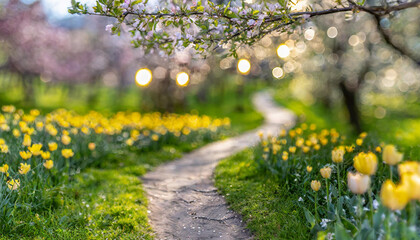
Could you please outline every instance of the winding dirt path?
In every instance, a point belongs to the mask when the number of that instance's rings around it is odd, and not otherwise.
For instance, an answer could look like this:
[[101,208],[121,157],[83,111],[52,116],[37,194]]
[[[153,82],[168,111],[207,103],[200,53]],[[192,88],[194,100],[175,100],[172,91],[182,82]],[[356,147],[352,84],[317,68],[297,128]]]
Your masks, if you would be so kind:
[[246,230],[240,215],[230,210],[223,197],[219,195],[213,183],[213,173],[218,161],[256,144],[259,140],[257,133],[261,131],[274,135],[278,133],[281,128],[290,128],[295,122],[295,117],[293,113],[276,105],[270,95],[266,92],[261,92],[254,95],[253,102],[256,109],[265,116],[265,124],[255,130],[247,132],[239,136],[225,140],[212,143],[183,156],[182,158],[163,165],[148,173],[143,177],[144,187],[148,195],[150,224],[156,233],[156,239],[252,239],[252,235]]

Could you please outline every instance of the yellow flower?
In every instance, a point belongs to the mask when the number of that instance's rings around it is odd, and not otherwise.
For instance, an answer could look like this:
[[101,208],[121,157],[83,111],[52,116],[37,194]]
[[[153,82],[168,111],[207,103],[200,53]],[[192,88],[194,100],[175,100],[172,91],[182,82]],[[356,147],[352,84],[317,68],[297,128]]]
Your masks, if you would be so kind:
[[382,204],[388,208],[392,210],[400,210],[404,209],[409,200],[410,196],[409,195],[409,191],[405,185],[400,185],[396,186],[391,180],[386,180],[383,184],[381,190],[381,196]]
[[406,173],[401,176],[401,183],[405,186],[406,186],[409,192],[410,198],[412,200],[420,200],[420,174]]
[[295,129],[296,133],[296,134],[301,135],[303,131],[302,130],[301,128],[297,128]]
[[277,154],[277,152],[281,150],[281,145],[275,144],[273,144],[273,154]]
[[303,146],[302,149],[303,152],[306,153],[310,151],[310,148],[307,146]]
[[327,143],[328,145],[328,139],[324,138],[321,138],[320,140],[321,144],[325,146]]
[[285,129],[281,129],[279,135],[281,138],[285,137],[287,133]]
[[49,142],[51,143],[48,143],[49,149],[52,153],[54,151],[57,150],[58,147],[57,143],[53,142]]
[[393,145],[386,145],[383,150],[383,156],[382,154],[383,160],[383,161],[389,165],[395,165],[401,161],[402,161],[403,157],[403,154],[398,152],[396,149],[397,148]]
[[31,165],[29,164],[24,163],[20,163],[19,173],[23,175],[27,174],[30,170],[31,169]]
[[74,151],[73,153],[72,149],[63,149],[61,152],[63,157],[67,159],[74,156]]
[[129,146],[131,146],[135,143],[134,142],[132,138],[128,138],[130,139],[127,139],[125,143]]
[[50,152],[43,152],[42,151],[41,156],[44,160],[50,159],[51,155]]
[[319,144],[315,144],[314,147],[315,150],[319,150],[321,147]]
[[361,146],[363,143],[363,139],[359,138],[356,140],[356,144],[359,146]]
[[264,135],[265,134],[261,131],[259,131],[258,134],[259,138],[262,140]]
[[289,152],[291,153],[295,153],[296,151],[296,147],[294,146],[290,147],[289,148]]
[[364,175],[359,173],[354,173],[348,172],[347,178],[348,182],[348,187],[352,193],[353,192],[355,194],[363,194],[369,189],[370,185],[370,178],[368,175]]
[[294,130],[290,130],[289,132],[289,136],[292,138],[294,138],[296,135],[296,131]]
[[52,160],[46,160],[43,164],[46,169],[51,169],[53,166],[54,165]]
[[158,141],[159,140],[159,136],[157,134],[153,134],[151,137],[153,141]]
[[17,190],[20,185],[20,180],[18,179],[11,179],[7,181],[7,185],[10,190]]
[[328,179],[330,178],[332,169],[329,167],[324,167],[326,168],[322,168],[321,167],[320,172],[323,178]]
[[350,145],[352,146],[346,146],[345,149],[348,153],[349,151],[349,153],[354,151],[354,145]]
[[7,173],[9,168],[8,164],[4,164],[1,168],[0,166],[0,172],[3,173]]
[[304,139],[302,138],[298,138],[296,141],[296,146],[298,147],[302,147],[304,143]]
[[8,145],[7,145],[3,144],[5,145],[0,145],[0,149],[2,153],[9,153],[9,149]]
[[409,173],[420,174],[420,163],[415,161],[406,161],[398,165],[398,169],[400,176],[405,175],[403,174]]
[[5,105],[3,106],[2,107],[2,111],[6,113],[12,113],[17,109],[12,105]]
[[40,115],[40,111],[37,109],[33,109],[31,110],[30,111],[30,115],[34,116],[35,117],[39,116]]
[[36,127],[38,131],[42,131],[44,126],[44,123],[42,122],[36,122]]
[[312,167],[308,165],[306,168],[307,172],[310,173],[311,172],[313,168]]
[[336,149],[332,150],[332,161],[336,163],[340,163],[343,162],[344,152],[342,149]]
[[377,167],[378,162],[377,157],[374,153],[370,152],[366,153],[362,152],[360,153],[354,157],[354,166],[358,172],[359,172],[366,175],[372,175],[376,173]]
[[284,151],[282,154],[282,159],[283,161],[287,161],[288,159],[288,152]]
[[34,144],[30,147],[28,147],[29,151],[33,154],[31,155],[37,156],[41,155],[42,151],[42,149],[41,151],[43,145],[41,144]]
[[19,153],[22,158],[22,159],[26,160],[32,157],[32,153],[30,152],[20,151]]
[[366,138],[367,134],[366,132],[363,132],[358,136],[363,139]]
[[317,130],[315,129],[317,128],[316,124],[310,124],[310,127],[309,127],[311,131]]
[[69,145],[71,142],[71,137],[67,135],[63,135],[61,138],[61,142],[65,145]]
[[382,150],[380,146],[377,146],[375,149],[376,152],[381,153],[382,151]]
[[311,183],[311,188],[315,191],[319,191],[320,187],[321,187],[321,183],[320,182],[316,180],[312,180]]
[[31,146],[32,143],[30,135],[26,134],[25,133],[24,138],[22,145],[27,147]]
[[92,142],[88,144],[89,151],[90,150],[92,151],[95,150],[96,146],[96,144]]
[[17,129],[13,129],[12,134],[13,132],[13,136],[17,138],[18,137],[21,135],[20,131]]

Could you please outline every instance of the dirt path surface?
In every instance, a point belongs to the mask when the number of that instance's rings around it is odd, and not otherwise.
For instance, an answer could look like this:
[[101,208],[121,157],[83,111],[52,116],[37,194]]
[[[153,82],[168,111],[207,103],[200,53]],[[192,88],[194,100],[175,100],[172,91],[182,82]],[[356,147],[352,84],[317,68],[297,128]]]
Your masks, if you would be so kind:
[[274,135],[278,133],[281,128],[290,128],[295,122],[295,115],[288,110],[277,106],[267,92],[260,92],[253,96],[254,107],[265,116],[265,124],[256,130],[247,132],[239,136],[225,140],[212,143],[194,151],[175,161],[162,165],[143,177],[144,187],[148,195],[150,224],[156,233],[156,239],[252,239],[252,235],[245,229],[245,223],[241,221],[241,216],[230,210],[223,197],[219,195],[213,183],[213,172],[218,161],[256,144],[259,140],[257,133],[261,131]]

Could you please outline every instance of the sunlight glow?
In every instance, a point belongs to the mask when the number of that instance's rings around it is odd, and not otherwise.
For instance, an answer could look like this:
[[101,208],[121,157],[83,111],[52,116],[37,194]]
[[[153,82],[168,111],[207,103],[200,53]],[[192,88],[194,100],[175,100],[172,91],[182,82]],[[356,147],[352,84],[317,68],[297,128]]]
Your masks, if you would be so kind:
[[189,81],[189,75],[185,72],[181,72],[176,75],[176,81],[178,85],[183,87],[188,85]]
[[251,64],[249,60],[245,59],[241,59],[238,61],[237,68],[238,70],[241,74],[246,75],[250,72],[251,66]]
[[138,70],[135,76],[135,80],[138,85],[144,87],[148,86],[152,80],[152,72],[147,68],[143,68]]
[[284,44],[282,44],[278,46],[277,51],[277,55],[281,58],[285,58],[289,56],[290,54],[290,50],[288,46]]
[[284,72],[282,68],[278,67],[275,67],[272,71],[272,75],[276,78],[278,79],[284,76]]

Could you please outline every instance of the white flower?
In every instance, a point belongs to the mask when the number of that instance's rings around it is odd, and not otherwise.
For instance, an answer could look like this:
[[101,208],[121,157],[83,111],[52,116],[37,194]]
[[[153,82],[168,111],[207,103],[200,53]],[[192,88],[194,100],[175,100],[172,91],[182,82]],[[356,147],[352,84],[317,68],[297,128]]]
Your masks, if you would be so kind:
[[331,220],[324,218],[323,220],[322,218],[320,225],[322,228],[326,228],[327,227],[327,223],[331,221]]
[[248,21],[247,24],[248,26],[252,26],[255,25],[256,21],[252,19]]
[[379,206],[379,202],[375,199],[374,201],[373,199],[373,208],[376,210]]
[[298,201],[301,202],[303,202],[303,198],[301,197],[299,197]]
[[106,31],[112,33],[113,24],[108,24],[110,25],[106,25],[105,30]]

